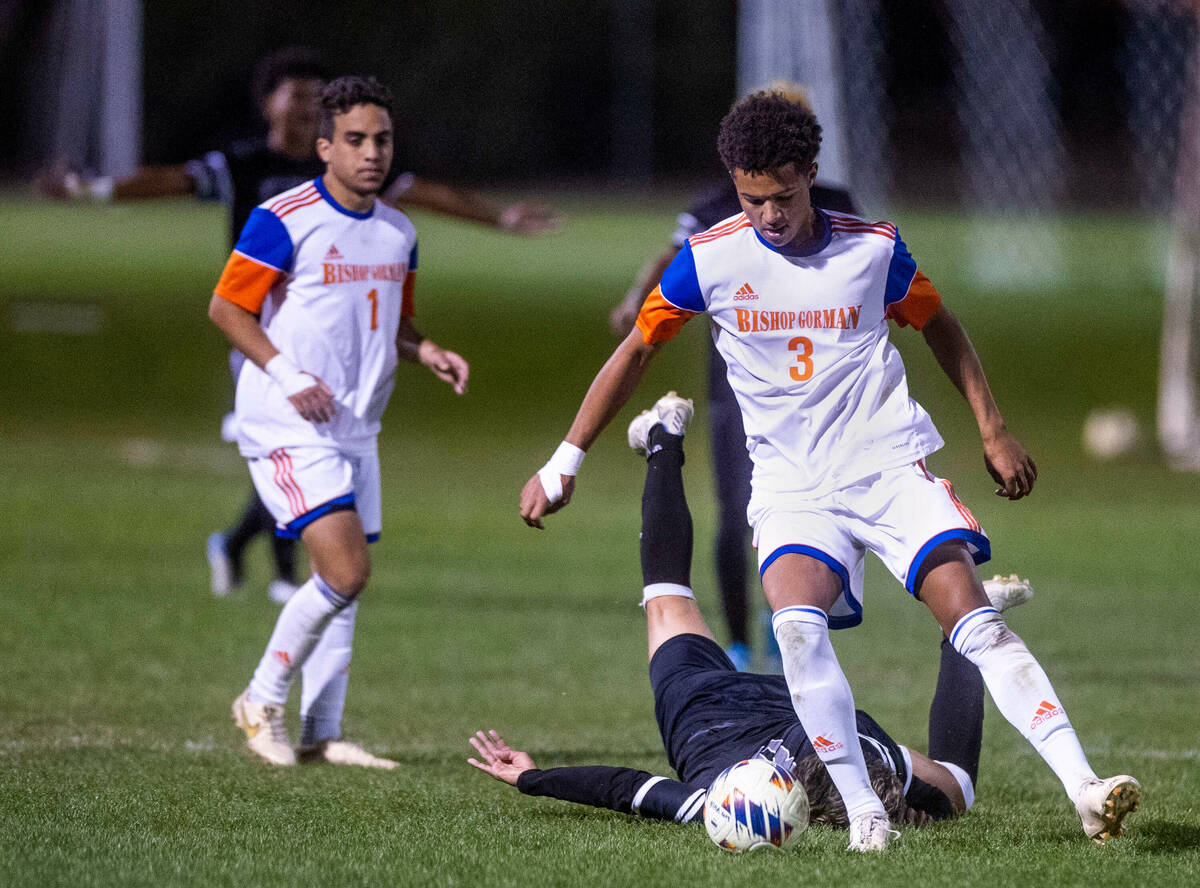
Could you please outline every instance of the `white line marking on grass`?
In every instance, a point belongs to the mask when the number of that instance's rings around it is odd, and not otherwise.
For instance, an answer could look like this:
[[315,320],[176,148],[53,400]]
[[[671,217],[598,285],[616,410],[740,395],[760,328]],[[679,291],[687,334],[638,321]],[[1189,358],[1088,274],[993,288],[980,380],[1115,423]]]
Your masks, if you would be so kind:
[[148,439],[127,439],[121,443],[120,450],[122,460],[131,466],[140,467],[148,467],[156,465],[162,462],[165,456],[166,450],[165,446],[159,442]]
[[191,444],[179,445],[158,440],[142,438],[131,438],[120,441],[118,445],[119,458],[126,464],[135,468],[152,468],[165,465],[183,467],[208,473],[225,474],[244,470],[245,463],[237,454],[235,449],[222,444],[204,445]]
[[105,313],[101,306],[92,304],[48,302],[19,302],[12,305],[10,312],[10,323],[13,330],[20,333],[43,333],[77,335],[95,335],[104,327]]
[[0,741],[0,756],[64,749],[98,749],[102,750],[123,749],[139,749],[157,752],[172,752],[181,749],[193,754],[206,754],[224,748],[212,738],[197,740],[186,740],[181,744],[131,738],[123,738],[74,735],[69,736],[50,737],[43,740],[16,740]]

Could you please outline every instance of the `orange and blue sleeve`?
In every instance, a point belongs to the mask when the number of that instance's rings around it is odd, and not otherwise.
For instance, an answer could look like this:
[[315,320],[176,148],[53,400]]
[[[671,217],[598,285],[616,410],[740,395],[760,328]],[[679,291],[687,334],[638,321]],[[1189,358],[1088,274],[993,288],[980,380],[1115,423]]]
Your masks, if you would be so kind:
[[413,317],[415,314],[415,272],[409,271],[406,276],[404,281],[402,290],[401,317]]
[[925,324],[937,311],[941,304],[941,296],[930,281],[917,267],[915,261],[897,232],[885,290],[885,317],[896,322],[900,326],[910,326],[920,331]]
[[418,249],[415,242],[410,252],[406,277],[403,283],[401,309],[401,317],[413,317],[415,313],[415,273],[418,262]]
[[661,282],[647,297],[638,316],[636,324],[647,344],[655,344],[668,341],[676,335],[685,323],[697,314],[707,310],[698,281],[694,258],[690,244],[685,243],[670,265],[664,272]]
[[291,269],[294,251],[290,236],[280,219],[265,209],[256,208],[251,214],[214,290],[215,294],[257,315],[272,287]]

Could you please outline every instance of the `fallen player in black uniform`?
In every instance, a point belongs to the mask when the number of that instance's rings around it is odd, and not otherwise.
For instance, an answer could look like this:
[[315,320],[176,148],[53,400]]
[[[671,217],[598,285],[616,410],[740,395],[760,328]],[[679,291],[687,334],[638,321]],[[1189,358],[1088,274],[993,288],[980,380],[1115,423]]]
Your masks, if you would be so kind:
[[[649,455],[642,505],[641,556],[649,640],[650,672],[657,721],[676,780],[627,767],[594,766],[539,769],[527,753],[511,748],[494,729],[468,738],[480,757],[467,762],[527,795],[545,796],[662,820],[702,823],[705,791],[724,767],[756,755],[781,764],[804,784],[810,800],[810,822],[847,827],[844,804],[795,714],[783,676],[738,672],[714,638],[691,592],[692,522],[683,487],[683,434],[692,414],[692,403],[671,393],[632,422],[628,438],[632,447]],[[978,670],[943,638],[937,686],[930,712],[928,756],[899,744],[866,712],[857,710],[858,734],[874,787],[886,806],[892,823],[920,823],[957,816],[973,804],[982,736],[984,686]],[[1014,577],[984,584],[999,610],[1028,599],[1029,585]]]

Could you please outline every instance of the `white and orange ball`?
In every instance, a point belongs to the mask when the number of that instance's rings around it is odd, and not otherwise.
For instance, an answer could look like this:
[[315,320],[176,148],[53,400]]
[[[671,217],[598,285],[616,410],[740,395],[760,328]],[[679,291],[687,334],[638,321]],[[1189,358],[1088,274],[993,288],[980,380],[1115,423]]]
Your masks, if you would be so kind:
[[704,810],[705,828],[711,840],[721,848],[735,853],[765,847],[785,848],[798,840],[808,826],[809,802],[803,786],[781,767],[764,759],[749,759],[732,765],[721,772],[708,790]]

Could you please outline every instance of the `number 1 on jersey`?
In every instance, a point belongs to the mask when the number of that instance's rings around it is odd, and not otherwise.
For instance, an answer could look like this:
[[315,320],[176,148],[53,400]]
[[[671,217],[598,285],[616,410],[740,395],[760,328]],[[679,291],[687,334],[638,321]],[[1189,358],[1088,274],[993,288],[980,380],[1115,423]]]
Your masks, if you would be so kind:
[[367,294],[367,298],[371,303],[371,320],[370,329],[375,331],[378,327],[378,293],[377,289],[373,289]]
[[789,368],[791,379],[801,382],[810,378],[815,370],[811,356],[813,349],[812,341],[806,337],[799,336],[790,340],[787,347],[789,351],[797,351],[796,360],[800,366],[793,366]]

